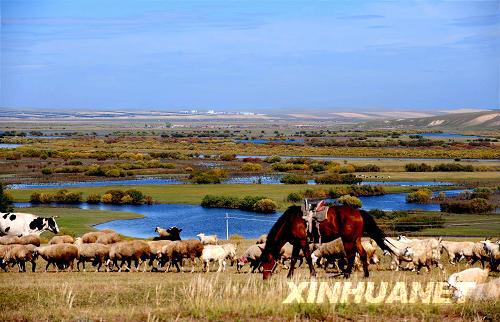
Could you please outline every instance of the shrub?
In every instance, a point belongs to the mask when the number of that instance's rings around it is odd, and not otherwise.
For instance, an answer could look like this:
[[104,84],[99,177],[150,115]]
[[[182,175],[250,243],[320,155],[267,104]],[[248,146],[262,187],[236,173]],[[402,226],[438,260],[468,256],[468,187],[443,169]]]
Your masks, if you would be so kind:
[[473,172],[474,170],[473,166],[469,165],[463,165],[455,163],[447,163],[445,164],[441,164],[434,166],[433,171],[446,172],[458,172],[456,171],[463,172]]
[[68,165],[77,166],[84,164],[81,162],[83,161],[77,160],[72,160],[68,162]]
[[152,205],[154,202],[153,198],[150,196],[148,195],[144,197],[144,203],[148,205]]
[[30,203],[37,204],[41,203],[41,193],[37,192],[33,193],[32,193],[30,197]]
[[12,198],[4,189],[3,183],[2,185],[0,182],[0,212],[11,212],[12,210],[11,203],[12,205]]
[[264,213],[272,213],[276,211],[277,207],[277,205],[273,200],[269,199],[262,199],[258,201],[257,201],[254,206],[254,210],[255,212]]
[[281,178],[280,181],[281,183],[288,184],[307,184],[307,179],[302,176],[294,174],[287,174]]
[[259,200],[266,199],[266,197],[258,196],[246,196],[239,202],[239,206],[238,208],[242,210],[252,211],[254,210],[254,206]]
[[256,163],[246,162],[248,163],[244,163],[241,167],[242,170],[245,171],[255,172],[262,171],[263,168],[262,165]]
[[222,155],[218,158],[222,161],[232,161],[236,160],[236,155],[234,154],[226,154]]
[[353,174],[346,174],[341,176],[341,183],[346,184],[357,184],[362,182],[362,179],[357,177]]
[[465,213],[485,213],[493,211],[495,208],[495,206],[485,199],[481,198],[475,198],[470,200],[452,200],[446,201],[440,204],[441,211],[449,213],[456,213],[460,214]]
[[189,178],[191,182],[198,184],[219,184],[226,176],[225,171],[221,169],[212,169],[204,172],[200,171],[197,171],[190,174]]
[[420,164],[416,163],[410,163],[405,165],[405,170],[408,172],[428,172],[432,171],[432,167],[430,165],[423,163]]
[[131,204],[133,202],[133,198],[132,197],[128,195],[124,195],[120,201],[121,204]]
[[492,193],[492,190],[488,188],[485,187],[483,188],[480,187],[475,189],[474,190],[470,196],[471,199],[474,198],[490,199],[489,198]]
[[53,201],[53,195],[52,195],[48,193],[40,193],[39,199],[40,203],[45,204],[52,203]]
[[315,172],[322,172],[326,170],[326,166],[323,164],[318,163],[314,163],[309,166],[312,171]]
[[336,173],[329,173],[331,174],[327,174],[315,178],[315,182],[318,184],[340,184],[341,182],[341,176]]
[[403,216],[395,219],[393,223],[394,230],[399,231],[419,231],[423,229],[430,228],[444,228],[444,219],[439,215],[413,215],[411,216]]
[[111,193],[107,193],[103,195],[102,200],[103,203],[109,204],[113,203],[113,195]]
[[372,164],[368,164],[363,166],[358,166],[354,165],[355,171],[356,172],[380,172],[380,167],[376,165]]
[[291,192],[287,197],[287,201],[293,203],[301,202],[303,198],[301,194],[296,192]]
[[265,157],[264,162],[269,163],[274,163],[281,162],[281,157],[277,156],[271,156],[266,158]]
[[101,201],[101,197],[100,195],[95,193],[88,194],[86,202],[90,204],[99,204]]
[[416,191],[408,193],[406,197],[406,202],[409,203],[417,203],[422,204],[431,202],[432,192],[430,189],[424,188],[425,189],[420,189]]
[[41,173],[44,175],[50,175],[54,172],[53,171],[51,168],[45,167],[43,169],[42,167]]
[[116,204],[120,204],[122,199],[125,195],[125,194],[126,193],[121,190],[109,190],[107,191],[106,191],[104,196],[109,195],[107,194],[111,195],[111,202],[109,203]]
[[320,199],[327,198],[329,195],[328,191],[321,189],[307,189],[304,193],[304,197],[307,198],[316,199]]
[[111,169],[110,169],[106,171],[105,172],[105,176],[108,177],[122,177],[126,176],[126,172],[121,169],[115,168]]
[[[144,201],[144,194],[140,191],[133,189],[131,189],[124,192],[132,199],[127,203],[138,204],[142,204]],[[123,198],[122,199],[123,201]]]
[[360,199],[354,196],[346,195],[344,195],[337,199],[338,202],[343,205],[351,206],[356,208],[360,208],[362,207],[362,203]]

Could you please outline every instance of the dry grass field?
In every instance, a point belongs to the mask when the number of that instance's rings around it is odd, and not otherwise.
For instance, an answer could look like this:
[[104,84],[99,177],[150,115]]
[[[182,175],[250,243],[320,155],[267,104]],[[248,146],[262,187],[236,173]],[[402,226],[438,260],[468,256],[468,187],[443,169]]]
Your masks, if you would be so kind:
[[[498,302],[481,301],[476,303],[446,304],[329,304],[282,304],[289,293],[285,269],[268,281],[263,281],[261,274],[237,273],[235,266],[222,273],[202,273],[199,263],[195,273],[159,272],[106,273],[102,272],[42,272],[42,264],[36,273],[0,272],[0,321],[61,321],[65,320],[90,321],[156,321],[179,320],[252,320],[256,319],[277,320],[377,320],[384,319],[388,321],[399,320],[413,321],[430,320],[456,321],[463,320],[499,321]],[[371,265],[371,277],[365,280],[360,272],[355,273],[349,281],[389,282],[389,289],[394,283],[419,281],[423,283],[444,281],[450,274],[466,267],[462,264],[457,267],[446,264],[444,273],[436,269],[417,275],[414,271],[395,272],[387,270],[389,258],[384,256],[381,272]],[[345,280],[319,269],[318,281],[341,282]],[[293,282],[309,281],[309,273],[303,264]],[[255,241],[252,240],[238,240],[238,256]],[[498,277],[498,272],[491,275]]]

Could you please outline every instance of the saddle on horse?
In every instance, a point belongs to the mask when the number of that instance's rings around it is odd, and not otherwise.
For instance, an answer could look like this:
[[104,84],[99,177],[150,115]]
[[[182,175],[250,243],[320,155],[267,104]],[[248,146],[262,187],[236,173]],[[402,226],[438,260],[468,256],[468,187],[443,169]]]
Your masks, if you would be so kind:
[[[314,242],[314,233],[316,232],[318,238],[318,242],[321,246],[321,235],[319,227],[319,224],[327,218],[329,207],[325,205],[325,200],[309,200],[306,198],[301,208],[303,214],[302,218],[305,220],[308,234],[308,238],[310,242]],[[315,231],[312,229],[316,228]]]

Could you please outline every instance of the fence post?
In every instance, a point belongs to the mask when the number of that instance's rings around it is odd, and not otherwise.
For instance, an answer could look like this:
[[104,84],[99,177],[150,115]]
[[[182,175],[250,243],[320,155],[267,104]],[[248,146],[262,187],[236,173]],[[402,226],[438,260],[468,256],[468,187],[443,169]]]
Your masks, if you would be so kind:
[[229,217],[228,213],[225,214],[226,224],[226,240],[229,240]]

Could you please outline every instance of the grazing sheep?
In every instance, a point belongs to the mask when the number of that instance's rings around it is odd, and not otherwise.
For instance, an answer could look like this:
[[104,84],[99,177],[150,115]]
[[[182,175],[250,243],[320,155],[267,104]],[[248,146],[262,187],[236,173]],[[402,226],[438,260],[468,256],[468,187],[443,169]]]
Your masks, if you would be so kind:
[[485,266],[485,262],[489,262],[490,261],[490,257],[484,247],[484,244],[480,242],[476,242],[478,243],[474,243],[472,250],[472,256],[470,259],[470,264],[471,266],[478,261],[481,263],[482,268],[486,267]]
[[204,245],[198,240],[187,240],[183,241],[180,241],[173,244],[172,255],[171,261],[176,267],[178,272],[182,271],[178,264],[180,262],[182,267],[182,260],[185,258],[189,258],[191,262],[192,266],[191,272],[195,272],[195,262],[196,258],[200,258],[204,249]]
[[7,262],[6,264],[3,260],[6,256],[8,252],[11,248],[15,246],[15,244],[10,244],[12,245],[0,245],[0,267],[5,271],[7,271]]
[[217,235],[205,235],[204,233],[200,233],[197,235],[195,235],[199,238],[203,245],[216,245],[218,244],[218,240]]
[[169,272],[172,262],[173,250],[176,243],[180,243],[180,241],[171,241],[171,243],[167,243],[166,245],[162,246],[160,251],[157,251],[156,257],[158,261],[159,265],[159,267],[163,267],[166,263],[167,262],[169,262],[169,264],[165,271],[165,272]]
[[442,248],[448,255],[449,261],[452,265],[456,265],[462,258],[472,258],[473,254],[473,249],[475,242],[461,242],[445,241],[441,241]]
[[487,280],[490,269],[473,268],[469,268],[460,272],[455,273],[451,275],[448,279],[448,286],[457,286],[458,283],[465,282],[483,283]]
[[[109,256],[108,264],[112,262],[116,266],[119,268],[120,273],[125,262],[127,264],[126,268],[129,272],[131,269],[131,264],[133,259],[136,271],[138,271],[140,264],[144,261],[150,258],[151,254],[151,249],[147,242],[140,240],[135,240],[131,241],[124,241],[116,243],[111,245]],[[118,266],[118,260],[121,260],[121,264]],[[143,270],[146,271],[146,265]]]
[[26,245],[13,245],[7,252],[2,260],[2,265],[14,264],[13,265],[17,264],[19,268],[19,272],[26,272],[26,268],[25,263],[27,262],[31,262],[32,272],[35,272],[36,268],[36,262],[37,256],[35,250],[36,246],[31,244]]
[[109,233],[106,233],[99,236],[98,237],[95,242],[96,243],[98,243],[108,245],[116,243],[122,241],[122,239],[117,233],[113,232]]
[[79,237],[75,241],[75,245],[78,249],[77,266],[78,271],[80,271],[80,262],[83,267],[83,271],[85,271],[85,262],[91,262],[92,266],[96,267],[96,272],[100,272],[99,271],[103,263],[106,263],[109,257],[110,246],[102,244],[96,243],[83,243]]
[[4,236],[1,236],[0,239],[0,245],[5,245],[20,244],[20,237],[16,236],[8,235]]
[[265,246],[265,243],[260,243],[262,244],[258,244],[250,246],[243,254],[238,260],[237,265],[237,271],[240,272],[242,267],[247,263],[251,264],[250,265],[250,270],[253,274],[257,268],[258,269],[260,265],[260,257]]
[[340,261],[342,268],[345,261],[346,256],[342,241],[340,238],[334,240],[327,243],[322,243],[320,247],[313,252],[311,256],[313,263],[315,263],[319,266],[321,266],[321,260],[324,259],[324,266],[325,271],[327,269],[329,264],[334,264],[339,272],[340,269],[336,261]]
[[78,256],[78,249],[75,245],[69,244],[53,244],[55,245],[50,245],[38,247],[35,248],[35,253],[43,258],[47,263],[45,270],[46,272],[51,264],[55,266],[57,272],[59,269],[63,270],[69,267],[72,271],[74,266],[74,261]]
[[104,231],[90,232],[86,233],[81,237],[84,244],[85,243],[95,243],[100,236],[111,233],[114,233],[114,231],[110,230],[102,230]]
[[[288,242],[281,248],[280,252],[281,260],[281,264],[282,268],[284,268],[288,269],[289,268],[285,264],[287,260],[291,260],[293,251],[293,245]],[[304,253],[303,253],[302,249],[300,249],[298,257],[298,268],[302,265],[304,257]],[[314,249],[315,245],[312,244],[310,245],[311,253]]]
[[66,243],[68,244],[72,244],[74,243],[74,239],[72,236],[66,235],[62,235],[60,236],[54,236],[49,242],[50,245],[57,244],[62,244]]
[[264,234],[260,236],[259,237],[256,242],[256,244],[265,244],[267,240],[267,234]]
[[500,278],[496,278],[487,283],[473,284],[475,283],[460,283],[455,286],[452,286],[451,289],[454,299],[477,301],[494,300],[498,300],[500,297]]
[[412,262],[418,274],[419,274],[422,267],[426,267],[429,273],[430,272],[432,263],[441,269],[443,269],[442,265],[437,260],[436,262],[435,251],[431,245],[431,241],[428,241],[427,244],[416,245],[412,246],[408,246],[403,254],[403,257],[407,257],[412,259]]
[[28,235],[20,237],[19,244],[24,245],[33,245],[37,247],[40,246],[41,242],[39,236],[37,235],[31,234],[33,235]]
[[153,264],[155,259],[157,259],[159,263],[160,262],[158,258],[158,253],[161,253],[161,249],[165,246],[174,242],[170,240],[159,240],[155,241],[149,241],[147,242],[150,247],[151,251],[151,254],[149,262],[149,266],[150,266],[152,271],[157,271],[157,267],[156,269]]
[[225,244],[223,245],[208,245],[204,247],[202,253],[201,257],[203,264],[205,273],[210,271],[209,265],[211,261],[218,261],[219,266],[217,272],[225,271],[226,265],[226,259],[230,259],[233,263],[236,255],[236,250],[237,246],[234,244]]
[[[409,254],[413,252],[412,245],[410,242],[403,242],[386,236],[385,240],[385,244],[389,247],[391,251],[390,255],[392,259],[390,269],[398,271],[400,268],[402,262],[412,262],[412,258],[404,255],[406,250]],[[415,241],[419,243],[421,241]]]
[[[377,270],[380,270],[380,261],[376,253],[377,247],[377,243],[371,238],[367,240],[363,239],[362,242],[362,246],[366,253],[369,264],[373,264],[377,266]],[[356,255],[354,265],[357,270],[362,271],[362,263],[358,253]]]
[[486,241],[481,241],[482,244],[484,249],[489,256],[491,269],[493,271],[497,271],[498,266],[500,263],[500,245],[498,242],[494,243],[488,240],[484,240]]

